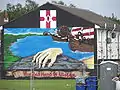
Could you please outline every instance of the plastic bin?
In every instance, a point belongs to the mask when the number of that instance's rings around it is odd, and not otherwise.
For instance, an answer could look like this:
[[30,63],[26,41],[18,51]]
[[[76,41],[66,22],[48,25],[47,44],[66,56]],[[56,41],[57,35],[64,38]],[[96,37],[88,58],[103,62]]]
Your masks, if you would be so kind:
[[95,85],[89,85],[85,88],[88,88],[85,90],[97,90],[97,86]]
[[86,90],[85,82],[85,78],[83,77],[76,77],[76,90]]
[[88,77],[85,81],[87,86],[87,90],[97,90],[97,77],[96,76],[92,77],[94,76],[90,77]]
[[86,90],[86,87],[83,85],[76,85],[76,90]]

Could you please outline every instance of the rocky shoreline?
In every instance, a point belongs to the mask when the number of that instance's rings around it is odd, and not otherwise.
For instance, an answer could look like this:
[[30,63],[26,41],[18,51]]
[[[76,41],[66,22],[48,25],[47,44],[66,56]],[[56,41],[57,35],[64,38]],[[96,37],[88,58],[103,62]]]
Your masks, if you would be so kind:
[[81,70],[87,67],[85,66],[84,62],[80,61],[74,59],[64,55],[59,55],[61,56],[58,56],[56,61],[53,66],[48,68],[47,66],[44,68],[39,68],[39,66],[34,64],[35,63],[32,63],[33,56],[31,56],[23,58],[20,60],[16,62],[7,69],[10,70],[18,70],[27,69],[31,69],[42,70],[40,69],[44,70],[47,69],[45,70],[50,69],[54,69],[52,70],[56,69],[55,70],[59,69],[57,70],[61,69],[65,70],[66,69],[81,69]]

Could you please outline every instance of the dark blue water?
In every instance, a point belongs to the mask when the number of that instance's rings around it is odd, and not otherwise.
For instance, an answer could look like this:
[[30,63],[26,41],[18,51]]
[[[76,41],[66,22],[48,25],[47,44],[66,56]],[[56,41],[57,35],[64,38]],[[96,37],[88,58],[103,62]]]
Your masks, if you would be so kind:
[[91,57],[95,54],[92,52],[75,52],[71,51],[69,47],[68,46],[68,42],[57,42],[53,41],[53,39],[49,36],[27,36],[27,37],[20,39],[17,40],[17,42],[13,43],[11,47],[10,48],[10,49],[14,55],[22,57],[30,56],[35,54],[46,49],[51,48],[61,48],[63,50],[63,54],[79,60],[82,59]]

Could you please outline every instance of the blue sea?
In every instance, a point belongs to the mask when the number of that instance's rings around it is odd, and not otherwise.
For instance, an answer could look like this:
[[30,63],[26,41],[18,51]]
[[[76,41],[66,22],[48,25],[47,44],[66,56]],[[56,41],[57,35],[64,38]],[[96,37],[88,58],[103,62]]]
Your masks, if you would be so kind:
[[[28,36],[24,38],[19,39],[10,46],[10,48],[9,48],[12,53],[17,56],[24,57],[35,55],[37,53],[49,48],[61,48],[63,50],[63,54],[67,56],[71,57],[78,60],[86,59],[91,57],[94,56],[94,52],[80,52],[78,51],[74,52],[71,50],[70,49],[68,45],[68,42],[58,42],[53,40],[51,36],[37,36],[33,35],[35,36]],[[4,33],[7,34],[24,34],[30,32],[36,33],[41,32],[39,33],[46,31],[53,32],[53,30],[49,29],[50,30],[46,29],[42,31],[41,29],[33,29],[35,28],[31,29],[17,29],[11,28],[13,29],[8,28],[10,29],[5,29],[8,31]]]

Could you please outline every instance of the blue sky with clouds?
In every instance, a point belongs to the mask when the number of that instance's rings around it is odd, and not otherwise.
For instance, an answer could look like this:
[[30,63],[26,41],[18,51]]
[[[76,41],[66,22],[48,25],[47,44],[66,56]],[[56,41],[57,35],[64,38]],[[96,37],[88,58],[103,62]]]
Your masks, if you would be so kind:
[[[73,3],[75,5],[79,8],[86,9],[90,10],[103,16],[111,16],[113,12],[114,13],[116,17],[120,19],[120,0],[61,0],[63,1],[67,4]],[[15,4],[19,2],[20,3],[24,5],[25,1],[26,0],[0,0],[0,9],[5,9],[7,3],[10,2],[13,4]],[[45,3],[46,2],[51,0],[32,0],[35,1],[40,4],[40,5]],[[59,0],[54,0],[57,1]]]

